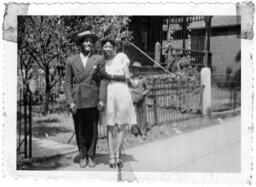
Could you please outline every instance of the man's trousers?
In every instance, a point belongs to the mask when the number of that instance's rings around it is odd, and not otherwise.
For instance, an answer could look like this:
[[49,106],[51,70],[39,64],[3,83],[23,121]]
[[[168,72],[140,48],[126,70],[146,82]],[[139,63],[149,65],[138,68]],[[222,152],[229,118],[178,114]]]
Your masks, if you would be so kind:
[[74,124],[75,128],[76,138],[78,149],[80,153],[80,157],[83,158],[88,158],[86,157],[94,158],[96,150],[96,146],[98,137],[98,125],[99,113],[97,109],[98,108],[86,108],[82,109],[77,109],[76,113],[74,114],[73,115]]

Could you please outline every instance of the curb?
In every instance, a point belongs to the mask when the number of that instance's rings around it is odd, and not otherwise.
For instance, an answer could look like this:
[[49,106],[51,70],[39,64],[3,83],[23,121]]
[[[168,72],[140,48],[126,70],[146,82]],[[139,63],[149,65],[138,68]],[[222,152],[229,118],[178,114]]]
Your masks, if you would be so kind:
[[227,117],[231,117],[237,115],[241,113],[241,108],[239,108],[235,109],[226,111],[218,112],[213,112],[211,113],[211,117],[222,117],[220,118]]
[[46,156],[41,156],[33,157],[30,159],[39,161],[45,159],[49,159],[57,157],[59,157],[74,153],[78,152],[77,147],[75,150],[65,151],[62,152],[57,154]]

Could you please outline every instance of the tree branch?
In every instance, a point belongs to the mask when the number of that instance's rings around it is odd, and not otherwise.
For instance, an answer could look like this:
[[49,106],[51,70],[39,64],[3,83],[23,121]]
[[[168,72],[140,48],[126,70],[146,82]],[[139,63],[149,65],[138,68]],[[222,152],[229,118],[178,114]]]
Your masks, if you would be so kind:
[[52,81],[52,83],[50,85],[50,89],[52,89],[57,83],[57,82],[61,80],[61,76],[59,76],[59,78]]
[[26,49],[28,52],[37,63],[40,67],[40,68],[45,69],[44,65],[39,62],[39,61],[34,55],[32,51],[29,50],[31,49],[26,48]]
[[52,56],[47,62],[48,65],[52,60],[58,56],[60,55],[58,54],[56,54]]

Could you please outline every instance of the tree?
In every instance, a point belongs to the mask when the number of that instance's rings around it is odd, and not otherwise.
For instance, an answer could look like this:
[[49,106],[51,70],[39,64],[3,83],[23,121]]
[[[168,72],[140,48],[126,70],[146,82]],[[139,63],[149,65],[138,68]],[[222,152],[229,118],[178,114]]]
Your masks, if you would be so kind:
[[[74,37],[88,25],[92,25],[94,32],[99,36],[99,40],[105,37],[112,37],[117,40],[126,39],[131,40],[131,33],[128,29],[128,24],[130,20],[128,16],[19,16],[18,21],[18,26],[19,32],[18,36],[19,50],[18,49],[19,58],[23,58],[23,56],[28,59],[32,63],[36,63],[41,70],[43,70],[45,77],[45,84],[44,113],[46,114],[49,110],[49,103],[52,87],[53,89],[63,76],[63,74],[59,71],[60,67],[64,68],[65,59],[72,54],[77,52],[77,48],[74,43]],[[99,41],[96,46],[96,50],[100,51]]]
[[63,47],[63,43],[61,31],[61,22],[60,17],[28,16],[21,16],[18,23],[19,23],[18,27],[25,27],[25,30],[20,29],[20,35],[18,35],[19,45],[20,45],[19,52],[22,53],[27,54],[28,58],[36,62],[40,69],[44,70],[45,78],[45,90],[44,109],[44,113],[47,113],[49,109],[49,102],[51,90],[58,81],[60,77],[57,72],[57,68],[62,62],[60,58],[58,58],[62,56],[61,48]]
[[19,86],[23,86],[22,87],[18,87],[22,89],[22,93],[25,94],[28,90],[28,86],[30,78],[31,80],[32,74],[31,72],[34,62],[32,58],[26,50],[25,47],[26,44],[23,39],[26,32],[26,28],[23,19],[19,19],[20,25],[19,23],[18,32],[18,76],[21,76],[21,82],[19,82]]

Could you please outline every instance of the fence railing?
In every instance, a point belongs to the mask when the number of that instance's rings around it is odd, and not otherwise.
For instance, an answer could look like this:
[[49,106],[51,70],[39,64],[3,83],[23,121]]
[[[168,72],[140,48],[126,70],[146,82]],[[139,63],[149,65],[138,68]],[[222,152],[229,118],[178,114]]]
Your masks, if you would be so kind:
[[[212,66],[212,53],[210,52],[205,51],[201,50],[187,49],[168,47],[160,47],[158,52],[160,56],[159,63],[167,68],[171,68],[169,67],[168,66],[168,60],[172,59],[172,61],[176,61],[185,60],[181,58],[187,58],[189,65],[195,67],[199,70],[203,67],[205,66],[206,57],[208,57],[207,62],[207,66],[210,67]],[[135,45],[129,42],[125,42],[123,48],[123,52],[125,52],[132,62],[136,61],[140,62],[144,66],[150,66],[145,68],[146,69],[152,67],[153,64],[154,66],[154,62],[148,58],[141,51],[143,50],[138,49]],[[148,51],[144,52],[153,59],[156,54]],[[162,68],[156,68],[154,67],[151,72],[153,72],[153,73],[159,69],[159,70]],[[165,51],[166,55],[163,54],[163,51]]]
[[211,92],[212,102],[212,112],[223,111],[231,110],[235,109],[240,108],[241,104],[241,82],[233,77],[229,77],[226,75],[213,75],[212,78],[212,89],[211,87],[212,93]]

